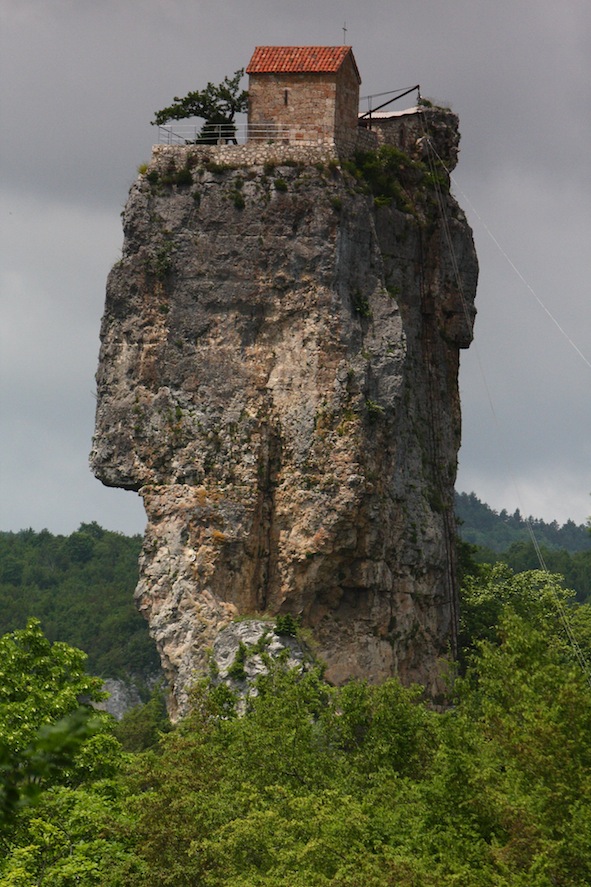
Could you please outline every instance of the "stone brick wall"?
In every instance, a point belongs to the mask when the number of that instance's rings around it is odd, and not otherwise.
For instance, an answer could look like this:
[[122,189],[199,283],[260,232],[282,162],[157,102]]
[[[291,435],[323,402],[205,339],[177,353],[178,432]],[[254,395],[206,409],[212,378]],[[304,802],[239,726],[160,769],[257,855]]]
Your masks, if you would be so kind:
[[351,56],[348,55],[337,73],[336,86],[336,100],[334,124],[337,129],[342,128],[357,129],[359,101],[359,80]]
[[283,125],[295,131],[299,125],[308,131],[313,127],[321,137],[329,138],[334,130],[337,79],[335,74],[272,73],[270,74],[251,74],[249,82],[249,124],[259,125],[272,123]]
[[368,134],[373,135],[379,144],[387,144],[396,146],[409,155],[419,158],[426,156],[426,140],[428,138],[438,155],[445,158],[448,169],[453,169],[457,164],[460,137],[458,117],[450,109],[438,107],[419,107],[391,117],[373,118],[371,122],[372,130]]
[[361,129],[340,128],[336,132],[333,139],[327,140],[320,138],[317,145],[280,144],[271,142],[255,141],[242,145],[221,144],[217,145],[153,145],[151,167],[163,172],[170,168],[179,169],[188,163],[193,166],[215,163],[215,164],[239,167],[262,166],[266,164],[299,163],[307,164],[326,163],[351,157],[356,150],[369,150],[377,148],[378,144],[376,133]]
[[286,162],[310,164],[325,163],[339,158],[335,146],[329,142],[322,142],[317,145],[282,144],[258,142],[253,142],[243,145],[190,145],[186,146],[170,145],[153,145],[151,166],[163,171],[169,167],[179,169],[187,163],[192,166],[211,164],[233,167],[255,167],[270,164],[280,165]]
[[[320,138],[333,139],[336,129],[356,129],[359,99],[359,84],[353,62],[347,57],[337,73],[279,73],[251,74],[249,81],[249,125],[260,126],[271,124],[285,126],[289,132],[290,142],[308,136],[311,130],[316,131]],[[301,126],[301,134],[297,133]]]
[[359,127],[356,129],[342,127],[337,129],[335,136],[335,142],[338,154],[340,158],[345,159],[350,157],[358,150],[365,151],[376,150],[380,143],[376,132],[367,130]]

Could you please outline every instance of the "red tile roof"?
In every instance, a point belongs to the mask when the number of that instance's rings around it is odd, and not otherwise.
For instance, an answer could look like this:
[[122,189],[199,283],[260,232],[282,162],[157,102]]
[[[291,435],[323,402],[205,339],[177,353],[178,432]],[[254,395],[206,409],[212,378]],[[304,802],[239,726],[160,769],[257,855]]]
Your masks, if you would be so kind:
[[289,46],[285,47],[275,46],[258,46],[255,50],[246,70],[248,74],[269,73],[336,73],[342,65],[349,53],[359,80],[359,75],[352,51],[351,46]]

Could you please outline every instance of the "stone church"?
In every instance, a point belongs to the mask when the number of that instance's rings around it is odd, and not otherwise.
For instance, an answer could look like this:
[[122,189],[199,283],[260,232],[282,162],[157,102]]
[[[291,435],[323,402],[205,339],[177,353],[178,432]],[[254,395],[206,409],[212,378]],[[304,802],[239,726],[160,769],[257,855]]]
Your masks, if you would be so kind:
[[254,135],[267,127],[284,128],[290,140],[304,139],[316,134],[320,140],[331,141],[339,137],[342,130],[356,130],[358,118],[360,75],[350,46],[260,46],[256,48],[246,70],[249,76],[249,128]]

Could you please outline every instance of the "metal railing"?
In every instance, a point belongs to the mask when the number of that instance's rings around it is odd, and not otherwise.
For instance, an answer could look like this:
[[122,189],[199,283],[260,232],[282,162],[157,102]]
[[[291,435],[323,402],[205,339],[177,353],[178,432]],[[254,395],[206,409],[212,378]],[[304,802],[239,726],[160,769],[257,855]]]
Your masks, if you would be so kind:
[[254,141],[268,143],[311,145],[331,143],[334,139],[334,133],[326,127],[318,126],[291,126],[287,124],[183,124],[172,123],[158,126],[159,144],[178,145],[239,145]]

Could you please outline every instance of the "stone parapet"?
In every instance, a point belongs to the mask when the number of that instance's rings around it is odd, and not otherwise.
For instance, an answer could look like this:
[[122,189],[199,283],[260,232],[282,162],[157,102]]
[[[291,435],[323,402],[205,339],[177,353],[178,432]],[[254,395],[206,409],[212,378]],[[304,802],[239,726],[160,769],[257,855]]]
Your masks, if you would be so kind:
[[258,141],[240,145],[227,144],[211,145],[154,145],[152,151],[152,165],[160,169],[173,165],[178,168],[188,162],[192,165],[209,164],[238,167],[263,166],[267,164],[281,165],[287,163],[309,164],[324,163],[349,158],[356,150],[371,150],[378,147],[378,138],[374,132],[360,128],[356,130],[349,129],[338,131],[335,140],[323,140],[314,145],[309,144],[301,145],[292,142],[285,144],[274,142],[265,143]]
[[343,159],[350,157],[357,151],[367,151],[376,150],[379,145],[379,141],[375,132],[359,127],[355,130],[350,129],[344,130],[338,130],[336,139],[338,154]]
[[325,162],[339,158],[334,143],[327,142],[316,145],[303,145],[253,142],[243,145],[154,145],[152,152],[152,164],[158,167],[165,167],[172,163],[180,165],[187,161],[195,165],[216,164],[222,166],[237,167],[263,166],[270,163],[278,165],[285,162],[311,164]]

